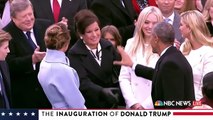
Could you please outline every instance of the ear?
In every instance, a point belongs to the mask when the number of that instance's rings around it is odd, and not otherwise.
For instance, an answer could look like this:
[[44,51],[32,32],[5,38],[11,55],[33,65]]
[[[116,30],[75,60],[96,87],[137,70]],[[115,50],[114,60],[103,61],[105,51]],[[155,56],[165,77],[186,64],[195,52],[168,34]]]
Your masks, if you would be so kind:
[[159,42],[159,38],[157,36],[153,36],[155,37],[154,42],[154,43],[158,43]]

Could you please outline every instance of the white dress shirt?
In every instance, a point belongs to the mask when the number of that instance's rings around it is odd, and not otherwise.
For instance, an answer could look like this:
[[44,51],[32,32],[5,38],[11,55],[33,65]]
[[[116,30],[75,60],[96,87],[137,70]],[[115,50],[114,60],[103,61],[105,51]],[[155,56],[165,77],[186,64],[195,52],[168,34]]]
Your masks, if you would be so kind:
[[169,20],[168,24],[169,22],[172,26],[173,24],[174,18],[175,16],[174,11],[170,16],[166,18],[164,16],[163,19],[169,19]]
[[[35,45],[38,46],[37,41],[36,43],[36,39],[32,28],[30,31],[31,32],[30,36]],[[36,64],[31,64],[33,65],[33,69],[36,70]],[[26,36],[27,38],[26,32],[28,31],[23,31],[23,32]]]

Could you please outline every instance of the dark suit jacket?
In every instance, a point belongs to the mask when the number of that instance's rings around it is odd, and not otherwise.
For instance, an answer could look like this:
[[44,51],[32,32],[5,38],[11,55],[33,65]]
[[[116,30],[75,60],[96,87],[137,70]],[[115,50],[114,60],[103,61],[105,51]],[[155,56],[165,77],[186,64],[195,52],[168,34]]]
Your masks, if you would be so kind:
[[111,43],[107,40],[101,39],[100,44],[101,44],[102,56],[101,66],[98,64],[89,51],[86,47],[82,40],[78,40],[74,46],[69,50],[68,55],[70,62],[71,67],[73,67],[77,72],[79,76],[80,80],[80,89],[84,97],[86,102],[85,104],[87,108],[107,108],[112,107],[107,104],[106,103],[105,99],[100,99],[100,95],[99,95],[102,89],[102,88],[113,87],[118,87],[118,84],[115,84],[112,79],[113,67],[113,60],[117,59],[116,56],[115,50]]
[[132,4],[131,0],[123,0],[125,5],[125,9],[122,5],[120,1],[121,0],[93,0],[93,1],[90,8],[98,17],[101,23],[102,28],[103,27],[107,25],[113,25],[117,27],[122,37],[122,45],[125,46],[126,44],[127,39],[131,38],[133,35],[135,26],[134,25],[134,21],[137,17],[137,14],[134,9]]
[[[70,45],[73,45],[76,41],[77,39],[75,33],[74,27],[74,23],[73,18],[77,12],[83,9],[86,9],[87,7],[87,5],[86,0],[62,0],[62,3],[59,16],[59,21],[63,20],[62,19],[62,17],[66,17],[68,20],[68,28],[70,29],[71,33],[72,40],[69,42],[71,42]],[[46,19],[51,20],[52,23],[54,23],[54,19],[52,10],[50,0],[31,0],[32,4],[33,4],[35,17],[38,18]]]
[[[0,69],[2,76],[4,84],[3,84],[5,89],[8,100],[10,105],[11,105],[11,90],[10,77],[8,67],[6,62],[4,61],[0,61]],[[0,106],[0,108],[6,107],[4,106]]]
[[9,0],[0,0],[0,16],[1,18],[4,10],[5,4],[5,3]]
[[[37,76],[39,69],[39,63],[36,64],[36,70],[33,69],[32,60],[32,55],[34,51],[29,44],[25,35],[22,30],[20,30],[12,21],[3,29],[6,31],[10,33],[12,37],[12,39],[9,44],[10,52],[7,57],[6,59],[8,63],[11,75],[12,95],[14,106],[12,107],[19,108],[46,108],[51,107],[38,81]],[[46,29],[50,24],[50,22],[45,20],[36,20],[33,28],[35,37],[38,45],[40,46],[40,51],[44,51],[46,50],[44,42],[44,36]]]
[[[153,84],[152,85],[152,96],[153,102],[154,104],[157,100],[164,101],[190,101],[195,100],[194,93],[192,69],[190,65],[186,59],[182,54],[180,51],[178,51],[175,47],[171,47],[166,50],[166,51],[160,58],[157,63],[155,69],[150,68],[142,65],[136,65],[135,72],[137,76],[139,76],[152,80]],[[162,106],[164,108],[183,108],[188,106],[182,106],[184,107],[178,106]],[[155,108],[159,108],[160,106],[155,106]]]

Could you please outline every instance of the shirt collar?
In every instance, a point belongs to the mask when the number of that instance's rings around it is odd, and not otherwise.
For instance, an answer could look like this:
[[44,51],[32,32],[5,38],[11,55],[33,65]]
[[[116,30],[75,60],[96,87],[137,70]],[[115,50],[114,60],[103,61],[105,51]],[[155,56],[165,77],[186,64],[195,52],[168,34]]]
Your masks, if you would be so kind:
[[168,48],[169,48],[173,45],[171,45],[169,46],[162,51],[160,55],[161,56],[166,52]]
[[[167,18],[170,19],[172,24],[173,24],[175,14],[174,13],[174,12],[168,17]],[[163,17],[165,20],[166,18],[167,17]]]

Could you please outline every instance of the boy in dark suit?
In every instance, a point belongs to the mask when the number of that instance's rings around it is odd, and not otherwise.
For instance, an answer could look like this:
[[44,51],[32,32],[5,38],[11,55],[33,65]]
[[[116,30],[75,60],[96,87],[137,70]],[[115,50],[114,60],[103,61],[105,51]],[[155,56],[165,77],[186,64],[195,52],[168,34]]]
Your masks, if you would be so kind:
[[7,63],[6,64],[5,59],[7,55],[10,51],[8,45],[9,47],[9,42],[11,39],[11,38],[10,34],[2,30],[0,30],[0,109],[3,108],[9,109],[10,107],[11,102],[10,93],[10,79]]

